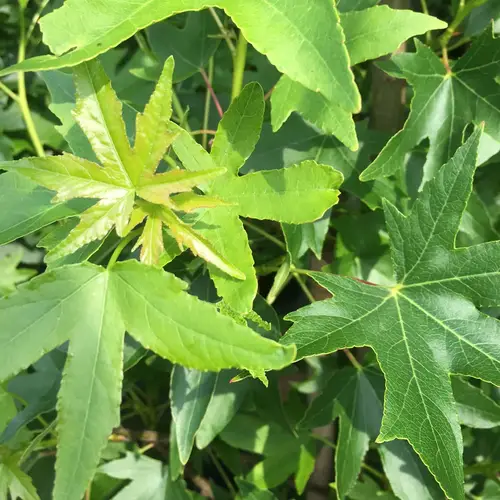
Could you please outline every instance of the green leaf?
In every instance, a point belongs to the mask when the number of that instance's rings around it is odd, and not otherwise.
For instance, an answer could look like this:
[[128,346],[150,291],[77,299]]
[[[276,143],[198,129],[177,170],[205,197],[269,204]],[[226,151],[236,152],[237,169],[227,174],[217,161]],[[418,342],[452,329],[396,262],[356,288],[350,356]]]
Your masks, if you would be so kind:
[[100,467],[100,472],[117,479],[129,480],[129,483],[124,486],[117,494],[113,496],[113,500],[163,500],[167,498],[184,499],[182,500],[191,498],[184,486],[182,481],[173,481],[168,470],[161,461],[153,459],[144,455],[137,456],[131,452],[127,452],[124,458],[112,461]]
[[171,376],[170,393],[170,401],[172,413],[172,417],[175,423],[175,429],[177,437],[177,444],[179,451],[179,456],[182,464],[186,464],[190,457],[196,434],[199,429],[211,399],[217,379],[217,374],[209,372],[201,372],[197,370],[187,369],[180,366],[175,366]]
[[[347,495],[351,498],[370,440],[374,440],[379,433],[383,413],[384,381],[380,372],[372,366],[358,368],[345,368],[334,374],[327,383],[322,393],[312,403],[300,424],[301,429],[310,429],[327,424],[340,415],[339,432],[336,451],[336,485],[338,497],[343,498]],[[443,497],[439,487],[416,454],[406,442],[398,440],[380,445],[378,449],[381,456],[385,472],[395,493],[403,500],[437,499]]]
[[[160,355],[184,366],[204,370],[218,370],[231,367],[251,369],[278,369],[290,363],[294,359],[295,348],[284,348],[273,342],[260,336],[249,329],[237,324],[231,319],[218,313],[214,305],[203,302],[183,292],[185,284],[173,276],[160,270],[142,265],[134,261],[116,264],[113,269],[116,298],[122,306],[122,311],[127,331],[140,342]],[[162,332],[169,332],[168,337]]]
[[0,244],[6,244],[44,227],[54,222],[77,215],[92,204],[87,201],[73,201],[69,203],[50,203],[55,193],[37,185],[31,181],[15,173],[0,174],[0,189],[2,193],[0,200],[0,210],[3,215],[0,219]]
[[201,12],[189,12],[186,17],[186,22],[182,28],[176,27],[172,22],[166,21],[154,24],[146,30],[150,45],[156,57],[162,61],[174,56],[176,63],[174,78],[175,82],[183,81],[193,75],[206,66],[210,58],[215,52],[220,42],[215,36],[220,34],[219,29],[208,11]]
[[54,202],[61,202],[76,198],[100,198],[110,200],[114,200],[125,196],[128,191],[127,186],[108,169],[102,168],[96,164],[67,153],[60,156],[50,156],[42,158],[27,158],[11,162],[0,162],[0,169],[16,172],[44,187],[57,192]]
[[152,176],[146,176],[142,178],[137,192],[139,196],[152,203],[169,205],[169,196],[174,193],[187,192],[198,185],[218,177],[227,171],[223,168],[214,168],[201,171],[172,170]]
[[250,381],[246,380],[236,383],[231,383],[232,378],[236,375],[236,371],[223,371],[218,374],[213,392],[205,413],[196,434],[196,446],[200,449],[206,448],[219,434],[228,424],[236,414],[243,403],[246,396],[250,388]]
[[211,156],[218,167],[226,168],[229,174],[237,175],[240,169],[253,152],[260,136],[265,108],[263,89],[257,82],[247,84],[228,109],[219,123],[211,150]]
[[136,184],[141,174],[154,174],[159,163],[168,148],[175,137],[169,130],[168,126],[172,112],[172,77],[174,69],[174,59],[169,57],[166,61],[161,75],[154,91],[143,113],[138,113],[136,121],[136,137],[134,147],[134,151],[137,158],[138,165],[134,171],[134,182]]
[[228,177],[221,186],[214,190],[218,197],[227,202],[237,205],[240,215],[259,219],[270,219],[294,224],[311,222],[323,216],[327,209],[338,202],[339,193],[338,188],[344,179],[340,172],[327,165],[322,165],[310,160],[288,168],[254,173],[239,177]]
[[327,134],[335,135],[340,141],[353,151],[357,150],[359,146],[354,122],[350,113],[335,102],[329,101],[325,96],[305,87],[287,76],[283,76],[277,84],[271,97],[272,109],[272,125],[275,132],[279,130],[294,111],[298,112],[307,120],[318,127]]
[[22,260],[24,251],[20,248],[7,254],[0,258],[0,296],[4,296],[15,291],[16,285],[25,281],[37,274],[35,270],[27,268],[18,268],[18,267]]
[[316,457],[315,456],[315,448],[314,443],[309,443],[309,446],[303,444],[300,448],[300,451],[298,467],[295,479],[295,483],[297,491],[300,496],[304,492],[310,477],[314,470],[315,466]]
[[499,53],[500,39],[493,37],[490,30],[486,30],[473,44],[463,57],[454,63],[451,70],[447,71],[442,62],[429,48],[416,41],[417,53],[397,54],[392,58],[407,80],[414,88],[414,95],[411,106],[411,111],[403,129],[390,140],[376,159],[360,176],[363,181],[388,176],[394,173],[403,165],[405,156],[410,150],[427,137],[430,143],[427,159],[424,169],[424,182],[432,178],[439,167],[446,162],[461,143],[465,127],[471,122],[477,125],[484,121],[486,133],[493,137],[498,137],[500,133],[500,99],[496,78],[500,68],[500,58]]
[[136,175],[136,166],[137,160],[134,156],[129,144],[122,116],[122,104],[118,99],[104,70],[98,60],[81,63],[73,69],[77,98],[74,116],[77,122],[87,137],[98,159],[104,167],[113,172],[120,180],[123,185],[130,187]]
[[498,242],[458,249],[454,247],[455,238],[471,189],[481,131],[477,130],[467,142],[424,188],[408,217],[404,217],[393,205],[386,203],[384,208],[391,244],[397,285],[388,287],[368,285],[345,277],[316,273],[313,278],[336,297],[290,314],[289,318],[296,322],[284,339],[284,343],[297,343],[299,358],[326,353],[353,346],[369,346],[374,349],[386,378],[387,388],[381,432],[377,440],[382,443],[397,438],[407,439],[424,461],[449,497],[455,499],[463,498],[462,438],[448,374],[455,373],[477,377],[495,384],[500,384],[500,354],[496,337],[500,329],[498,321],[479,312],[475,306],[498,306]]
[[10,493],[11,498],[16,499],[20,498],[23,500],[40,500],[36,490],[33,485],[30,476],[23,472],[17,463],[19,458],[18,456],[13,455],[4,460],[0,461],[0,494],[2,498],[8,498],[8,493]]
[[330,225],[331,210],[327,210],[322,218],[312,223],[308,223],[300,225],[296,225],[283,223],[282,226],[283,232],[290,257],[293,263],[297,264],[301,257],[310,249],[318,259],[321,259],[323,247]]
[[0,380],[5,380],[35,362],[40,356],[69,340],[68,355],[58,402],[58,431],[59,441],[54,499],[80,500],[98,464],[100,454],[114,426],[118,425],[121,391],[123,340],[125,330],[159,355],[205,371],[233,367],[244,369],[279,369],[294,359],[295,347],[284,347],[259,335],[219,313],[214,305],[203,302],[185,293],[185,283],[159,269],[142,265],[135,260],[117,264],[110,270],[87,264],[63,267],[44,274],[19,287],[18,292],[0,301],[0,321],[4,326],[0,332],[0,348],[5,358],[0,367]]
[[[245,276],[240,270],[236,268],[226,259],[221,255],[208,239],[204,237],[202,232],[186,224],[167,208],[163,208],[159,214],[161,218],[167,225],[181,248],[184,244],[191,249],[195,255],[199,255],[208,262],[224,272],[234,279],[240,280],[244,280]],[[213,237],[212,233],[208,234]]]
[[333,137],[321,134],[318,130],[308,125],[298,115],[293,115],[283,127],[276,134],[272,133],[271,127],[265,125],[259,142],[254,153],[249,159],[245,167],[245,172],[252,171],[258,171],[282,167],[288,167],[306,160],[314,160],[321,164],[329,165],[342,173],[344,177],[342,189],[356,196],[372,209],[382,206],[382,199],[386,198],[394,204],[397,200],[394,183],[385,178],[370,183],[360,182],[358,176],[369,164],[373,156],[378,153],[383,146],[386,139],[385,135],[367,129],[365,121],[359,124],[357,130],[360,141],[360,149],[355,152],[349,150]]
[[239,478],[234,478],[240,490],[242,500],[277,500],[277,498],[271,491],[267,490],[263,490],[257,487],[252,483],[243,479]]
[[500,425],[500,406],[494,400],[489,397],[478,387],[472,385],[460,377],[452,377],[452,384],[453,393],[461,424],[474,428],[488,429]]
[[81,216],[79,223],[60,244],[50,251],[47,257],[47,262],[54,261],[74,252],[78,249],[90,243],[90,242],[104,238],[116,224],[118,234],[122,234],[128,222],[133,208],[134,198],[133,192],[124,197],[117,200],[109,199],[111,200],[104,199],[84,212]]
[[346,38],[346,44],[352,65],[388,54],[394,51],[407,39],[434,30],[445,29],[448,24],[434,17],[409,10],[392,9],[385,5],[341,14],[341,22]]
[[[105,6],[94,0],[69,0],[62,7],[41,19],[41,25],[45,42],[56,56],[42,56],[29,60],[0,72],[0,76],[19,70],[27,71],[44,70],[76,65],[92,58],[132,36],[138,31],[156,22],[186,10],[200,10],[207,7],[222,7],[244,33],[247,40],[259,51],[267,55],[270,61],[281,71],[308,88],[322,92],[329,100],[341,102],[346,110],[356,112],[360,109],[360,97],[348,64],[348,58],[338,14],[332,1],[321,0],[312,4],[307,0],[300,0],[291,10],[285,0],[276,0],[271,6],[266,0],[256,0],[251,4],[242,0],[174,0],[167,4],[162,0],[147,0],[139,5],[114,0]],[[315,26],[315,30],[310,31],[310,26]]]
[[157,265],[159,262],[161,257],[165,250],[164,247],[163,224],[161,219],[150,216],[146,219],[146,223],[143,231],[135,246],[135,248],[141,247],[140,260],[142,262],[149,265]]
[[[447,24],[430,16],[406,10],[394,10],[385,5],[341,14],[341,23],[346,39],[346,45],[352,66],[364,61],[376,58],[394,51],[408,38],[432,30],[446,28]],[[297,111],[305,118],[328,134],[334,135],[351,150],[358,150],[358,144],[354,122],[350,113],[343,108],[339,101],[330,101],[323,95],[307,88],[284,75],[277,84],[271,97],[273,130],[278,131],[293,111]]]
[[87,320],[82,322],[80,327],[69,332],[68,359],[65,366],[58,398],[58,449],[56,465],[56,478],[53,496],[55,500],[72,499],[81,498],[98,465],[100,456],[114,427],[120,424],[120,413],[124,328],[118,304],[109,292],[109,277],[107,272],[99,272],[92,282],[79,293],[80,307],[87,312]]
[[0,434],[2,433],[9,423],[17,414],[16,407],[13,399],[11,395],[4,389],[0,386]]

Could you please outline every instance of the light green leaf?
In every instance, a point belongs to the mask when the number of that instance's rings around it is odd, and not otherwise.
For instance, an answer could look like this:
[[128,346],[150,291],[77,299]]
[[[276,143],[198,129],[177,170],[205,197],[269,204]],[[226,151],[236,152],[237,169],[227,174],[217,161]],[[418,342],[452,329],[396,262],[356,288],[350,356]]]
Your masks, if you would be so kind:
[[[54,500],[81,499],[98,465],[100,456],[114,427],[120,424],[120,413],[124,327],[119,309],[109,285],[109,276],[107,272],[95,270],[96,276],[89,285],[79,292],[79,303],[82,311],[86,311],[87,318],[78,329],[73,328],[69,333],[70,341],[68,349],[68,356],[58,397],[58,451],[56,465],[56,477],[53,496]],[[72,320],[79,323],[82,314]]]
[[236,375],[236,371],[223,371],[218,374],[213,392],[205,413],[196,434],[196,446],[200,449],[206,448],[218,435],[234,417],[243,403],[246,396],[250,388],[250,381],[246,380],[236,383],[231,383],[232,378]]
[[175,137],[175,133],[170,132],[168,125],[172,112],[172,76],[174,68],[174,62],[173,58],[169,58],[165,63],[163,70],[155,89],[143,113],[138,113],[136,121],[136,137],[134,146],[134,150],[138,163],[133,173],[134,184],[136,183],[142,174],[154,174],[159,163],[168,148]]
[[211,150],[211,156],[217,166],[226,168],[229,174],[236,175],[252,153],[260,137],[265,106],[263,89],[257,82],[246,85],[238,97],[226,112],[219,123]]
[[259,51],[267,55],[270,61],[281,71],[308,88],[322,92],[329,100],[341,102],[347,111],[359,112],[361,102],[348,63],[348,58],[342,30],[334,3],[328,0],[320,0],[312,4],[307,0],[299,0],[291,10],[286,0],[276,0],[271,4],[266,0],[256,0],[251,3],[241,0],[175,0],[166,3],[162,0],[147,0],[139,5],[114,0],[104,5],[94,0],[68,0],[64,5],[41,20],[44,41],[57,56],[40,56],[0,72],[0,76],[19,70],[27,71],[52,69],[76,65],[92,58],[125,40],[147,26],[180,12],[211,7],[223,8],[244,33],[248,41]]
[[123,185],[130,187],[136,175],[136,160],[129,144],[122,115],[122,105],[115,93],[108,78],[101,65],[96,59],[76,66],[73,70],[77,98],[74,116],[77,122],[87,137],[98,159],[104,167],[112,171],[120,180]]
[[2,194],[0,198],[0,210],[3,215],[0,219],[0,244],[6,244],[44,227],[56,221],[77,215],[91,205],[88,200],[80,200],[67,203],[50,203],[55,193],[37,185],[28,179],[12,172],[0,175],[0,190]]
[[18,464],[19,456],[13,455],[8,457],[4,460],[0,461],[0,497],[8,499],[8,493],[10,493],[10,497],[16,500],[20,498],[23,500],[40,500],[40,499],[29,475],[22,471]]
[[171,376],[170,393],[170,400],[173,420],[174,420],[180,459],[182,464],[186,464],[190,457],[196,434],[199,429],[211,399],[217,379],[217,374],[210,372],[201,372],[197,370],[187,369],[180,366],[175,366]]
[[342,174],[328,165],[322,165],[312,161],[305,161],[297,165],[285,169],[271,170],[249,174],[239,177],[227,178],[223,185],[214,190],[218,197],[229,203],[237,204],[240,215],[260,219],[269,219],[296,224],[314,221],[322,216],[328,208],[337,203],[339,194],[338,188],[343,180]]
[[18,267],[22,260],[23,256],[23,252],[22,248],[18,248],[0,258],[0,296],[4,296],[15,291],[17,285],[27,280],[37,274],[37,271],[29,268],[18,268]]
[[172,362],[183,362],[196,368],[216,370],[232,367],[247,369],[270,369],[283,367],[294,359],[294,347],[284,347],[259,335],[219,313],[214,305],[203,302],[185,293],[185,283],[159,269],[142,265],[135,260],[117,264],[109,270],[87,264],[63,267],[44,274],[19,287],[19,291],[8,298],[0,300],[0,347],[4,358],[0,367],[0,380],[4,380],[32,364],[44,353],[57,347],[69,340],[68,356],[62,386],[59,394],[58,417],[59,450],[54,500],[80,500],[98,463],[100,454],[113,427],[118,425],[121,381],[123,341],[125,329],[160,355],[169,357]]
[[173,170],[152,176],[146,176],[141,179],[137,192],[139,196],[152,203],[169,205],[169,196],[174,193],[186,192],[199,185],[209,181],[227,172],[224,168],[213,168],[200,171]]
[[127,185],[110,170],[103,168],[96,164],[66,153],[60,156],[54,156],[26,158],[11,162],[0,162],[0,169],[16,172],[44,187],[58,192],[53,201],[57,203],[69,200],[73,198],[99,198],[111,200],[123,197],[128,193]]
[[[159,214],[159,216],[163,221],[167,225],[181,248],[184,244],[191,249],[195,255],[198,255],[228,275],[238,280],[244,280],[245,276],[240,270],[236,268],[226,259],[216,249],[207,238],[204,238],[202,233],[197,231],[193,228],[185,223],[180,219],[169,209],[163,208]],[[213,237],[213,232],[209,235]]]
[[380,0],[337,0],[337,8],[340,13],[362,10],[372,7],[380,2]]
[[452,387],[458,413],[461,424],[474,428],[488,429],[500,425],[500,406],[494,400],[489,397],[478,387],[472,385],[460,377],[452,377]]
[[394,55],[392,59],[402,71],[405,78],[415,88],[409,116],[402,130],[393,136],[373,163],[361,174],[360,179],[364,181],[388,176],[399,170],[404,163],[405,155],[425,138],[429,139],[430,144],[424,171],[424,182],[432,178],[440,166],[445,163],[461,143],[465,127],[471,122],[477,125],[484,121],[486,133],[493,137],[500,136],[500,95],[498,91],[498,84],[495,80],[500,69],[500,39],[492,36],[491,30],[486,30],[473,44],[463,57],[454,63],[451,70],[447,71],[442,62],[429,48],[416,41],[418,52]]
[[499,321],[479,312],[475,306],[495,306],[500,303],[499,290],[498,241],[461,249],[454,248],[455,237],[471,191],[481,130],[476,130],[467,142],[424,188],[408,217],[403,216],[392,204],[385,203],[385,213],[397,282],[396,286],[374,286],[339,276],[317,273],[313,277],[335,297],[288,315],[296,323],[284,338],[284,343],[297,343],[299,357],[322,354],[353,346],[370,346],[375,350],[387,383],[382,427],[377,441],[384,442],[399,438],[407,438],[450,498],[461,500],[464,496],[463,483],[462,438],[449,378],[450,372],[476,377],[498,385],[500,381]]
[[[346,45],[352,66],[370,59],[374,59],[397,49],[400,44],[410,37],[432,30],[445,28],[447,24],[430,16],[406,10],[394,10],[385,5],[341,14],[341,23],[346,39]],[[278,131],[294,110],[298,111],[302,116],[328,134],[334,135],[351,150],[358,150],[358,144],[354,122],[350,113],[337,101],[328,100],[325,95],[315,92],[284,75],[277,84],[271,97],[273,130]]]
[[253,255],[249,245],[248,236],[239,217],[238,211],[235,207],[230,206],[226,207],[219,207],[207,210],[200,214],[193,226],[197,233],[209,239],[219,255],[223,256],[245,276],[244,281],[231,278],[221,271],[214,265],[209,264],[210,275],[214,282],[219,294],[231,308],[242,314],[251,310],[254,299],[257,293],[258,285],[254,265]]
[[147,29],[147,34],[150,45],[155,55],[159,60],[163,61],[173,56],[176,62],[174,77],[175,82],[183,81],[193,75],[206,66],[210,58],[215,52],[220,42],[216,37],[221,33],[213,18],[207,10],[202,12],[189,12],[186,17],[186,21],[183,27],[179,28],[169,21],[165,21],[154,24]]
[[410,38],[434,30],[445,29],[448,24],[434,17],[409,10],[390,9],[387,5],[382,5],[363,10],[349,12],[341,14],[341,22],[346,38],[346,44],[352,66],[367,60],[376,58],[394,51],[399,47],[401,43]]
[[117,234],[123,234],[133,208],[134,196],[133,192],[124,197],[117,200],[112,199],[108,200],[104,199],[84,212],[81,216],[79,223],[61,243],[47,254],[47,262],[54,261],[74,252],[79,248],[91,242],[105,237],[116,224]]
[[318,259],[321,259],[323,247],[330,225],[331,210],[327,210],[322,218],[312,223],[308,223],[300,225],[296,225],[283,223],[282,228],[286,243],[288,252],[293,263],[297,264],[301,257],[310,249]]
[[0,436],[11,420],[15,417],[17,412],[13,397],[2,387],[0,385]]
[[[130,480],[117,494],[113,496],[113,500],[164,500],[167,498],[179,499],[191,498],[185,489],[182,481],[172,481],[169,470],[164,466],[162,462],[143,455],[138,456],[128,451],[124,457],[107,463],[100,468],[100,472],[117,479]],[[179,489],[187,496],[175,496]]]
[[314,470],[315,466],[316,457],[315,456],[315,447],[314,443],[309,443],[309,446],[303,444],[300,448],[300,453],[299,457],[298,466],[295,478],[295,483],[297,491],[301,496],[304,492],[310,477]]
[[[3,327],[0,331],[0,346],[3,360],[0,366],[0,380],[5,380],[35,362],[45,353],[64,343],[73,333],[85,336],[88,322],[92,320],[92,315],[88,315],[82,305],[89,301],[88,288],[92,290],[95,279],[100,276],[92,266],[79,266],[58,269],[50,273],[45,273],[26,284],[17,287],[19,291],[8,298],[0,299],[0,316]],[[85,317],[78,321],[74,320],[85,312]]]
[[359,146],[354,122],[350,113],[335,102],[330,101],[323,95],[313,91],[294,81],[287,76],[282,76],[275,88],[271,97],[272,109],[271,113],[273,130],[278,131],[294,111],[299,112],[303,117],[326,133],[334,135],[344,144],[353,151],[357,150]]
[[[131,261],[117,264],[113,269],[115,293],[121,306],[127,331],[145,346],[176,363],[192,368],[215,371],[231,367],[251,369],[277,369],[287,365],[293,360],[295,351],[293,347],[285,349],[274,342],[263,338],[249,329],[237,324],[231,319],[218,313],[215,306],[201,301],[183,292],[185,286],[183,282],[160,270]],[[203,316],[203,322],[198,321]]]
[[161,219],[151,216],[146,219],[146,223],[143,231],[135,246],[135,248],[141,247],[140,260],[142,262],[149,265],[157,265],[164,251],[163,228],[163,224]]
[[173,195],[170,200],[174,209],[179,211],[190,212],[205,208],[214,208],[224,206],[231,206],[214,196],[199,195],[193,192],[186,192]]
[[394,204],[397,200],[394,183],[385,178],[368,183],[359,181],[359,175],[370,163],[374,155],[378,154],[387,139],[385,135],[372,130],[368,130],[366,122],[359,123],[357,129],[360,142],[360,149],[354,153],[340,143],[335,137],[324,135],[315,128],[305,123],[298,115],[294,114],[288,121],[276,134],[272,133],[271,127],[265,124],[260,140],[253,155],[249,159],[244,168],[245,172],[258,171],[291,166],[305,160],[314,160],[321,164],[329,165],[342,173],[345,179],[341,190],[352,194],[361,200],[372,209],[382,206],[382,199],[386,198]]
[[[258,286],[252,253],[249,246],[247,234],[240,219],[236,207],[218,207],[201,213],[192,227],[203,237],[210,240],[217,253],[233,264],[245,276],[245,280],[240,282],[229,278],[214,265],[209,265],[209,270],[218,292],[230,307],[239,313],[245,313],[251,310]],[[226,113],[232,120],[226,120],[222,119],[219,126],[222,136],[214,158],[210,155],[198,144],[192,138],[186,131],[181,130],[173,145],[174,150],[186,169],[193,171],[210,170],[216,167],[215,158],[225,162],[229,173],[204,188],[205,194],[217,196],[217,185],[224,185],[242,158],[242,153],[230,153],[232,149],[229,140],[236,140],[241,149],[242,140],[238,134],[229,134],[226,130],[228,124],[235,124],[245,130],[248,128],[239,126],[238,116],[242,115],[238,112],[240,99],[248,100],[251,96],[258,96],[258,92],[249,93],[245,86],[238,98],[234,100]]]

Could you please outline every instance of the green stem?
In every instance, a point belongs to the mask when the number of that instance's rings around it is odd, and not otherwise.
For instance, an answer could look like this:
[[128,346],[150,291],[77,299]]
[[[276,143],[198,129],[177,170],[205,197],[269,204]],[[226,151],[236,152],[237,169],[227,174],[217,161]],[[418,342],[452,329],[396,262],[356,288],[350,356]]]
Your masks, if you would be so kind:
[[190,133],[192,129],[190,127],[187,118],[187,112],[184,111],[181,103],[178,97],[176,92],[172,89],[172,100],[173,108],[177,116],[180,126]]
[[[36,153],[40,157],[46,156],[34,123],[32,117],[27,99],[25,76],[24,72],[20,71],[18,74],[18,101],[27,129],[27,130]],[[25,60],[26,48],[24,9],[21,9],[20,14],[20,32],[18,56],[18,64]]]
[[[205,103],[203,120],[203,124],[202,128],[204,132],[202,135],[202,145],[204,149],[207,149],[208,143],[208,135],[206,132],[208,128],[210,115],[210,110],[211,94],[209,89],[207,85],[205,99]],[[214,70],[214,61],[213,57],[210,57],[208,65],[208,79],[211,85],[212,85]]]
[[445,32],[441,36],[439,39],[439,42],[443,50],[443,56],[447,56],[447,48],[450,40],[453,35],[457,29],[468,15],[472,12],[472,10],[484,4],[488,0],[472,0],[468,2],[465,0],[460,0],[458,9],[454,19],[452,21]]
[[[377,470],[370,466],[362,462],[362,468],[369,472],[373,475],[379,479],[385,484],[387,481],[385,476]],[[324,437],[314,433],[310,433],[310,437],[316,440],[321,442],[336,451],[337,446],[336,444]]]
[[427,1],[425,0],[421,0],[421,2],[422,12],[427,15],[429,15],[429,10],[427,5]]
[[228,489],[230,493],[232,498],[236,498],[238,496],[229,478],[224,469],[220,463],[214,452],[213,452],[209,446],[208,453],[217,470],[222,478]]
[[246,220],[243,221],[243,222],[245,226],[272,242],[279,247],[284,250],[286,249],[286,245],[281,241],[263,229],[262,229],[258,226]]
[[4,93],[18,104],[20,104],[20,101],[18,95],[17,95],[8,87],[0,81],[0,91],[1,89]]
[[315,302],[315,299],[311,292],[307,286],[307,285],[303,278],[296,272],[292,273],[295,279],[301,288],[303,292],[311,303]]
[[26,44],[30,41],[33,31],[39,20],[43,11],[48,4],[50,0],[43,0],[39,6],[35,14],[32,19],[29,27],[26,34]]
[[246,59],[248,43],[242,32],[240,32],[238,40],[235,54],[233,60],[233,76],[232,97],[232,101],[240,94],[243,84],[244,72],[246,63]]
[[208,9],[219,29],[233,57],[235,56],[236,50],[229,33],[223,24],[214,8],[210,8]]
[[132,240],[140,235],[142,231],[142,228],[140,228],[130,232],[126,237],[122,239],[115,249],[109,260],[108,265],[108,269],[111,269],[116,263],[121,253],[124,249]]

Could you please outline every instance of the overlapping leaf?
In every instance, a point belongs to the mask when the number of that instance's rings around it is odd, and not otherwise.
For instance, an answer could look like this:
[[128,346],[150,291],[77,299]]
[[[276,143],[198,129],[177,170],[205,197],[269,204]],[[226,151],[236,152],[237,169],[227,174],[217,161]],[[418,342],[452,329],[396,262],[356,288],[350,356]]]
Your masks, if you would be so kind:
[[2,71],[1,76],[17,70],[31,71],[44,70],[76,65],[93,58],[132,36],[141,29],[180,12],[198,10],[209,7],[220,7],[226,11],[256,49],[265,54],[278,69],[312,90],[321,92],[330,100],[340,102],[345,109],[352,112],[359,111],[361,102],[348,62],[348,56],[343,43],[344,38],[335,4],[328,0],[319,0],[311,4],[308,0],[299,0],[291,10],[287,0],[276,0],[270,3],[266,0],[255,0],[250,3],[245,0],[173,0],[166,3],[162,0],[147,0],[139,4],[117,0],[108,1],[105,5],[95,0],[68,0],[61,8],[44,17],[41,22],[45,42],[56,56],[40,56]]
[[360,176],[361,180],[370,180],[391,175],[402,168],[405,155],[423,140],[428,139],[430,144],[424,171],[424,181],[431,179],[438,168],[450,158],[461,142],[466,125],[471,122],[477,125],[484,121],[486,133],[495,138],[500,136],[500,87],[495,79],[500,72],[500,39],[494,37],[489,28],[475,40],[467,52],[448,69],[432,50],[418,42],[416,53],[400,54],[393,56],[393,60],[399,68],[403,76],[414,88],[414,95],[411,106],[411,111],[403,129],[390,140],[376,159]]
[[[366,60],[373,59],[396,50],[400,44],[410,37],[432,30],[446,28],[446,23],[430,16],[406,10],[394,10],[385,5],[342,13],[340,14],[341,24],[344,31],[351,65],[355,65]],[[278,83],[272,95],[272,122],[274,130],[278,130],[294,111],[298,111],[308,120],[328,134],[333,134],[350,149],[356,150],[358,146],[355,127],[351,114],[336,101],[329,100],[323,95],[310,90],[288,76],[283,76]]]
[[217,167],[224,167],[228,172],[201,186],[205,193],[219,199],[228,205],[205,211],[199,215],[194,227],[200,233],[210,239],[218,253],[232,263],[245,274],[246,280],[240,283],[229,279],[212,266],[208,266],[219,293],[232,308],[241,313],[250,311],[257,289],[257,285],[251,252],[239,215],[261,219],[270,219],[294,223],[311,222],[321,217],[327,209],[338,202],[338,188],[343,179],[342,174],[331,167],[312,161],[305,161],[285,169],[275,169],[238,176],[239,171],[253,151],[260,135],[264,108],[263,91],[259,84],[253,83],[246,86],[225,114],[219,125],[210,155],[194,141],[187,132],[173,125],[179,134],[173,142],[173,149],[187,170],[194,171],[210,171]]
[[491,306],[500,304],[499,241],[458,249],[454,247],[455,237],[471,190],[480,134],[478,129],[467,142],[424,188],[408,217],[404,217],[392,204],[386,203],[384,207],[391,244],[397,285],[388,287],[368,285],[349,278],[319,273],[313,275],[317,282],[334,294],[334,298],[310,306],[290,315],[295,324],[285,337],[284,343],[297,343],[299,357],[311,356],[347,347],[367,345],[374,349],[386,378],[386,392],[382,425],[378,441],[383,442],[398,438],[408,439],[451,499],[463,499],[462,439],[449,378],[450,373],[476,377],[500,384],[500,322],[479,312],[475,306]]
[[[336,487],[338,498],[342,499],[351,492],[361,471],[362,463],[370,442],[379,434],[383,411],[384,381],[381,373],[373,365],[356,369],[350,367],[342,369],[331,377],[322,393],[313,401],[298,428],[309,429],[329,424],[334,417],[340,416],[338,440],[336,450]],[[386,474],[395,493],[404,500],[442,499],[443,495],[439,487],[416,454],[406,442],[402,441],[381,444],[378,448]]]
[[69,340],[68,355],[58,400],[58,425],[59,443],[56,467],[57,473],[54,495],[55,500],[79,500],[98,463],[100,453],[112,429],[119,424],[119,409],[121,393],[123,340],[125,330],[146,347],[174,362],[202,370],[218,370],[231,367],[262,370],[282,367],[293,360],[294,348],[285,348],[236,323],[228,317],[218,313],[214,305],[200,301],[184,292],[185,284],[172,275],[134,261],[117,264],[110,270],[86,264],[57,268],[21,286],[19,292],[0,302],[0,321],[3,326],[0,336],[0,346],[3,361],[0,370],[0,380],[4,380],[36,361],[42,353],[49,351]]
[[[168,59],[157,86],[143,112],[137,115],[135,147],[130,147],[122,115],[122,106],[100,64],[94,61],[77,66],[74,71],[77,98],[74,117],[88,139],[95,155],[102,165],[69,154],[40,158],[28,158],[13,162],[2,162],[1,167],[18,173],[57,193],[54,203],[75,198],[99,199],[100,201],[83,212],[79,223],[62,242],[49,252],[47,260],[53,262],[94,241],[104,238],[115,225],[118,236],[124,236],[146,217],[146,231],[138,243],[144,247],[141,253],[142,261],[156,265],[164,254],[162,225],[169,226],[179,245],[185,245],[235,278],[242,279],[244,275],[215,251],[208,240],[199,235],[181,220],[171,209],[190,210],[206,203],[201,196],[184,199],[181,206],[176,206],[171,195],[189,191],[198,184],[223,173],[224,169],[214,169],[208,172],[195,173],[178,170],[156,175],[156,168],[177,133],[170,130],[173,59]],[[134,208],[136,194],[149,202]],[[84,150],[81,135],[77,134],[77,148]],[[208,206],[220,204],[217,199],[209,199]]]

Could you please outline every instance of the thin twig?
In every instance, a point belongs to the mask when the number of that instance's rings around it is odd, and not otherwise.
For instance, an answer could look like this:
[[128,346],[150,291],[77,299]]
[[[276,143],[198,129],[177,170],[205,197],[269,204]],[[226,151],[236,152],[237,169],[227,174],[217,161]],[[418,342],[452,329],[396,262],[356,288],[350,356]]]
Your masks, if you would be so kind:
[[245,226],[272,242],[279,247],[284,250],[286,249],[286,245],[281,241],[277,238],[258,226],[244,219],[243,223]]
[[207,74],[203,68],[200,68],[200,73],[204,80],[207,88],[210,93],[210,94],[215,105],[218,113],[221,118],[223,117],[224,113],[219,101],[216,95],[212,86],[209,78]]
[[9,97],[18,104],[20,104],[20,100],[18,96],[8,87],[0,81],[0,90],[1,90]]
[[[19,101],[18,103],[26,125],[27,130],[36,153],[40,157],[45,156],[45,152],[39,137],[32,117],[27,99],[25,76],[24,72],[20,71],[18,74],[18,93]],[[24,10],[22,7],[20,10],[20,20],[19,18],[20,31],[18,55],[18,64],[24,61],[26,54],[26,38],[25,25]]]
[[233,57],[236,52],[235,46],[232,41],[229,33],[223,24],[214,8],[211,7],[208,9],[219,29]]
[[[207,130],[209,122],[210,114],[210,102],[211,94],[209,89],[207,85],[204,108],[203,125],[203,130]],[[212,56],[208,63],[208,81],[210,82],[210,86],[212,86],[214,70],[214,60]],[[207,149],[208,141],[208,134],[203,132],[202,137],[202,144],[203,148]]]

